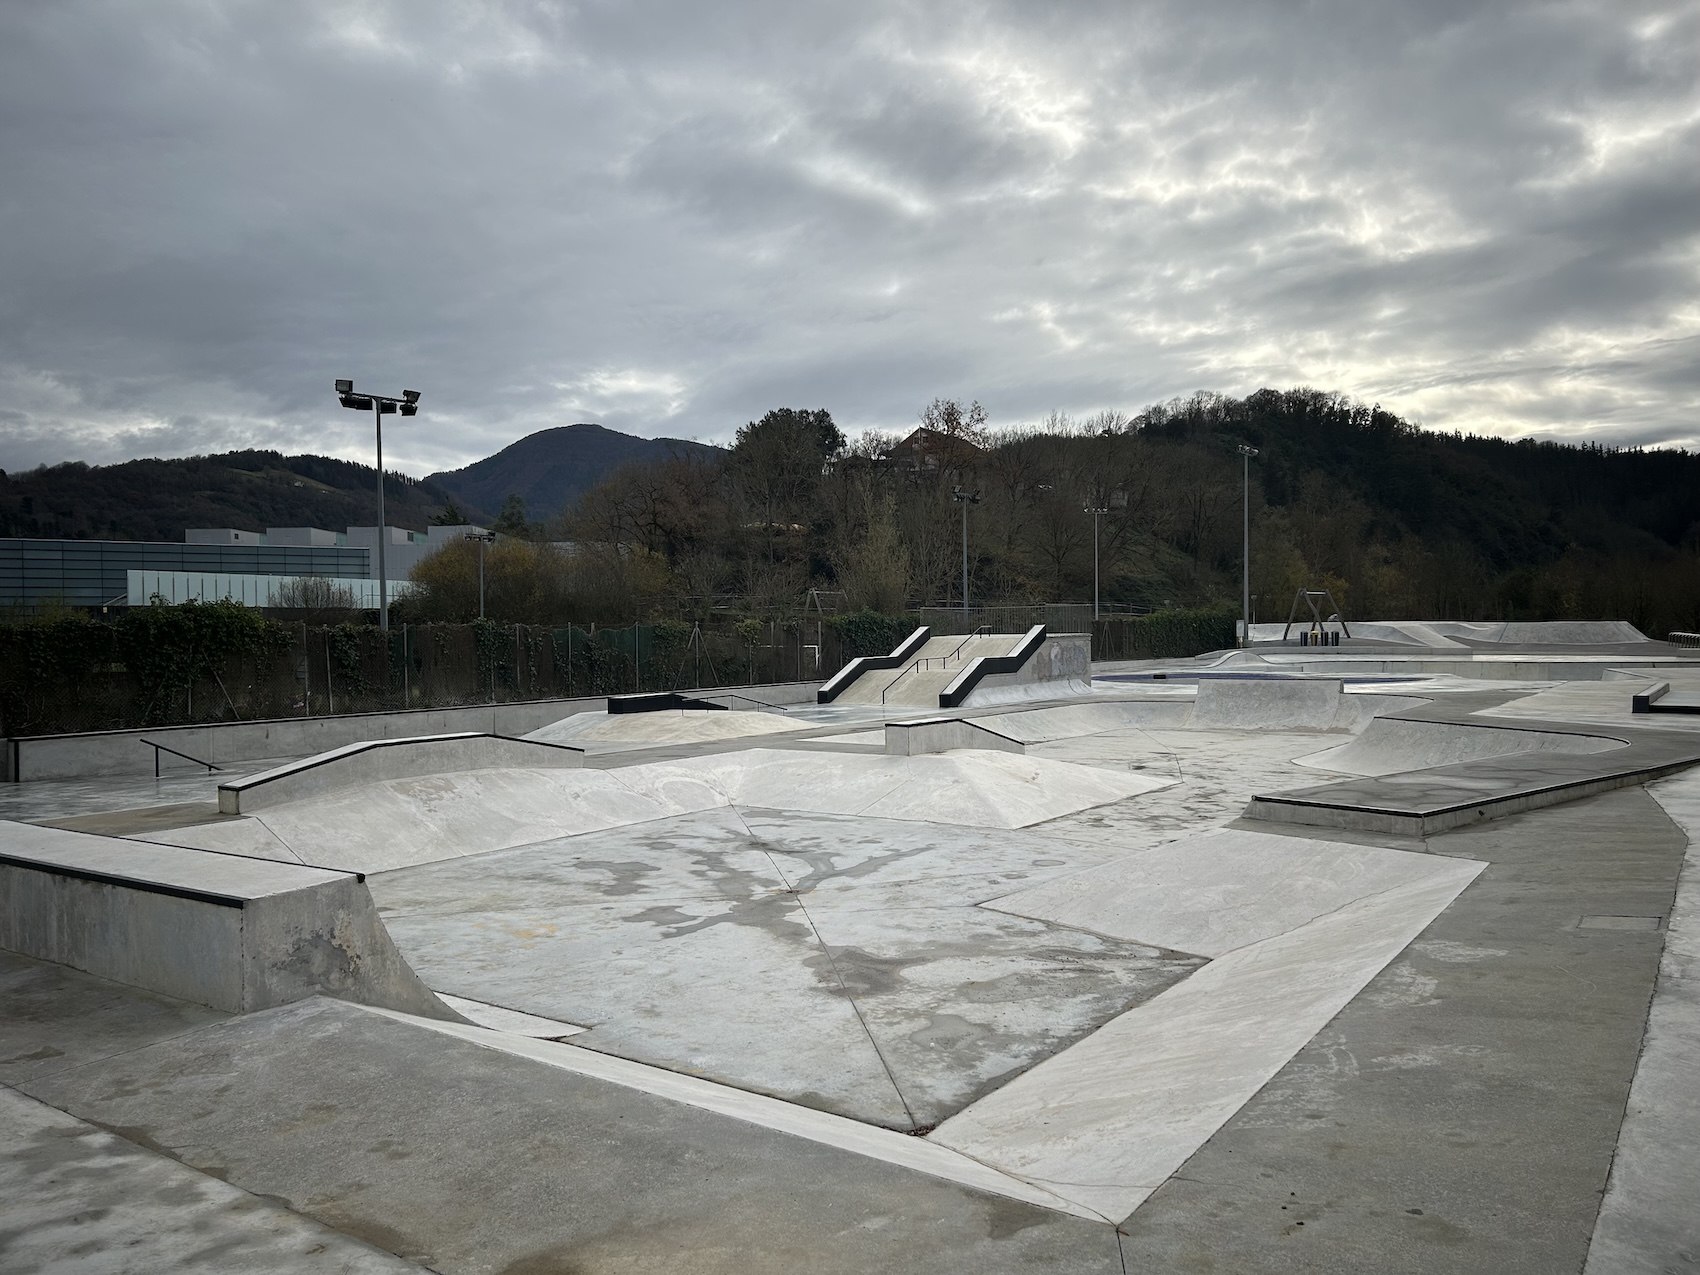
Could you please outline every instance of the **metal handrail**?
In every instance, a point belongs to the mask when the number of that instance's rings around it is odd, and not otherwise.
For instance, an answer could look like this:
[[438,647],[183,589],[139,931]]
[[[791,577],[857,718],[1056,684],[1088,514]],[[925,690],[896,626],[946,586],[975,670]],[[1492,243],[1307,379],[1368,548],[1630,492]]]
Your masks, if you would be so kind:
[[956,657],[974,639],[981,636],[989,636],[992,631],[990,624],[983,624],[978,626],[951,652],[942,658],[943,662],[940,667],[948,666],[948,661]]
[[933,668],[943,669],[948,668],[953,660],[957,659],[966,646],[977,637],[988,636],[993,632],[989,624],[979,626],[950,652],[943,656],[925,657],[914,662],[882,690],[881,700],[882,706],[886,703],[890,692],[909,674]]
[[756,706],[757,710],[772,712],[784,715],[788,714],[788,709],[782,706],[772,704],[735,693],[710,690],[697,690],[692,693],[703,699],[732,699]]
[[1673,631],[1668,633],[1667,641],[1671,644],[1683,647],[1700,647],[1700,633]]
[[155,779],[161,777],[160,764],[160,752],[164,751],[207,768],[208,772],[221,771],[223,768],[165,745],[143,738],[138,741],[155,749]]

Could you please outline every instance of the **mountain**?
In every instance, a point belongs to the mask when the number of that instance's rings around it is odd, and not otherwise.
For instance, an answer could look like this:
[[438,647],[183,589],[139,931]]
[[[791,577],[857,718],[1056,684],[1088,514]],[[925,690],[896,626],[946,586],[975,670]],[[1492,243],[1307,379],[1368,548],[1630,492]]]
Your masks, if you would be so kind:
[[619,433],[595,424],[583,423],[544,430],[524,437],[491,456],[458,470],[435,473],[423,480],[450,494],[464,506],[489,511],[498,511],[507,495],[516,494],[524,498],[528,516],[536,520],[560,513],[597,482],[630,463],[649,464],[673,455],[705,457],[722,453],[722,448],[671,438],[647,439]]
[[[233,527],[251,530],[288,526],[315,526],[332,530],[376,523],[376,476],[374,468],[328,457],[251,450],[178,459],[140,459],[102,467],[72,462],[11,475],[0,472],[0,536],[161,541],[181,543],[188,527]],[[448,494],[434,485],[391,472],[385,478],[386,521],[392,525],[421,531],[449,500]]]

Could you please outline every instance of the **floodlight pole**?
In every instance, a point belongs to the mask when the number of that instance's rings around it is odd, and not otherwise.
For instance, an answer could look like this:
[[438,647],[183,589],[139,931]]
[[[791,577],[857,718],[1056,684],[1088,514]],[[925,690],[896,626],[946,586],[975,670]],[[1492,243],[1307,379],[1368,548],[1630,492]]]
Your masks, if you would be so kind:
[[479,619],[485,619],[485,592],[484,547],[495,540],[495,533],[487,531],[465,533],[465,539],[477,541],[478,545],[479,583]]
[[374,397],[372,404],[374,415],[376,442],[378,501],[377,553],[378,573],[380,589],[379,624],[380,630],[387,632],[389,628],[385,542],[385,506],[381,427],[383,401]]
[[953,487],[952,499],[961,505],[962,567],[962,599],[961,608],[966,615],[969,609],[968,593],[969,589],[967,517],[969,504],[980,502],[980,491],[966,492],[959,485]]
[[364,410],[369,406],[374,414],[377,460],[378,500],[378,574],[380,589],[379,624],[382,631],[389,630],[385,533],[384,473],[382,459],[381,418],[386,412],[408,417],[416,415],[420,393],[414,390],[404,390],[400,398],[355,392],[352,380],[336,379],[335,390],[343,407],[355,410]]
[[1093,516],[1094,581],[1093,620],[1100,619],[1100,572],[1099,567],[1100,517],[1108,511],[1107,507],[1097,506],[1088,506],[1083,511]]
[[1258,455],[1258,449],[1241,444],[1238,448],[1243,464],[1243,536],[1242,559],[1242,626],[1241,647],[1249,647],[1251,643],[1250,624],[1251,624],[1249,550],[1249,459]]

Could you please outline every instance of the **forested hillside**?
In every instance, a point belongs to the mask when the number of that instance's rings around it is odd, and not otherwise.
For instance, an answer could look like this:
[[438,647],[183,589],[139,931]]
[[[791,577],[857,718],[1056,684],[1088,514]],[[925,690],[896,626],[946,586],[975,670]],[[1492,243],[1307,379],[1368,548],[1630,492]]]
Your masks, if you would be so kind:
[[[232,527],[257,531],[273,526],[315,526],[333,530],[376,523],[376,476],[374,468],[327,457],[254,450],[179,459],[145,459],[98,467],[73,462],[0,477],[0,536],[87,538],[181,542],[187,527]],[[420,531],[450,498],[434,485],[389,472],[384,482],[388,524]]]
[[825,412],[776,411],[744,428],[725,457],[678,457],[628,467],[590,491],[553,534],[635,550],[667,572],[655,605],[690,609],[711,595],[739,595],[745,607],[794,608],[809,587],[843,590],[850,606],[884,610],[960,599],[960,509],[953,488],[980,493],[969,509],[970,599],[977,604],[1080,600],[1092,596],[1092,507],[1100,507],[1103,601],[1140,607],[1238,602],[1243,444],[1259,449],[1251,464],[1253,582],[1259,618],[1284,618],[1296,588],[1327,585],[1353,617],[1500,618],[1623,617],[1654,633],[1700,625],[1700,458],[1680,451],[1622,451],[1433,433],[1341,396],[1302,389],[1260,392],[1242,400],[1206,395],[1084,422],[1055,417],[1037,429],[997,431],[974,406],[935,401],[917,435],[869,435],[848,446]]

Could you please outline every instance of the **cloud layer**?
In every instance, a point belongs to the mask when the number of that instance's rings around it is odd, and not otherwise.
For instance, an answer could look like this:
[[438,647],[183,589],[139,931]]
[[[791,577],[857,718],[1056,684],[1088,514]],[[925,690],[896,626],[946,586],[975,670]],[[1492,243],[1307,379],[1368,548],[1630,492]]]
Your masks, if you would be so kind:
[[1696,3],[1145,3],[799,5],[772,1],[289,5],[173,0],[130,7],[62,0],[0,7],[0,466],[265,446],[364,457],[365,423],[335,406],[329,382],[344,374],[379,392],[421,388],[426,411],[385,441],[400,466],[417,473],[474,460],[537,428],[592,419],[630,432],[719,439],[772,405],[825,406],[847,427],[905,427],[934,394],[980,398],[998,424],[1143,404],[1205,387],[1231,393],[1304,383],[1373,399],[1433,427],[1629,443],[1700,442],[1700,11]]

